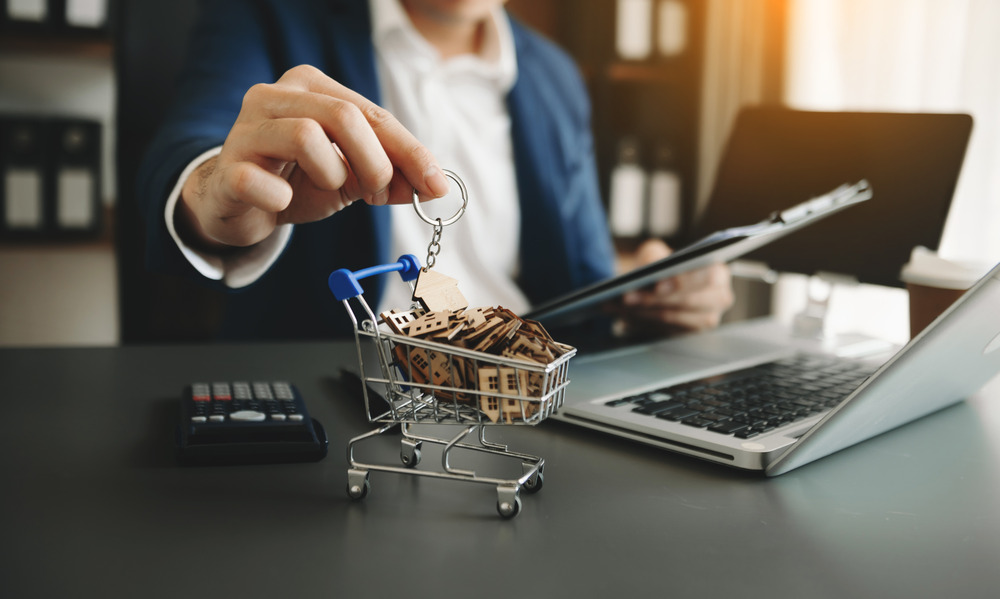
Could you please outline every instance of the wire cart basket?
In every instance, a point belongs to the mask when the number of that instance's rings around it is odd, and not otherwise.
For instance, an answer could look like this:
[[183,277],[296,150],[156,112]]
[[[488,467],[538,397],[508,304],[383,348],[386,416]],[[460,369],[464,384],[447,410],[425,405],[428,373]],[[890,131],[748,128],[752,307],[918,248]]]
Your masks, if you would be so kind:
[[[557,343],[563,353],[547,364],[483,352],[393,332],[369,307],[358,280],[375,275],[397,272],[410,286],[422,271],[417,257],[405,254],[395,263],[354,271],[343,269],[331,273],[328,284],[335,297],[344,304],[353,325],[365,407],[369,420],[380,426],[349,441],[347,455],[349,463],[347,493],[358,501],[369,494],[371,470],[497,485],[497,510],[503,518],[514,518],[521,509],[520,491],[533,494],[542,488],[544,461],[541,457],[512,451],[505,445],[488,441],[485,437],[486,428],[493,425],[536,425],[562,406],[568,379],[568,361],[576,354],[575,348]],[[456,450],[476,451],[520,460],[522,474],[515,478],[495,478],[452,466],[450,460]],[[355,445],[389,431],[399,424],[401,432],[400,465],[363,463],[355,459]],[[440,469],[417,468],[424,442],[443,446]],[[458,432],[447,439],[414,432],[412,424],[454,424]],[[371,409],[379,394],[386,404],[385,412],[380,401],[374,413]],[[464,441],[476,432],[476,442]]]

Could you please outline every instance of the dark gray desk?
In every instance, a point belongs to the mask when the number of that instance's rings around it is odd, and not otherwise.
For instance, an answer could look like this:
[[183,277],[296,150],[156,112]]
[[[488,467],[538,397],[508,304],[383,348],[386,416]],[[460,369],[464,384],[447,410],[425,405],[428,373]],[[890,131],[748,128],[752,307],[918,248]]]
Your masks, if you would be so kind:
[[[548,421],[537,427],[499,427],[494,430],[514,448],[546,457],[545,489],[525,497],[521,515],[507,522],[495,515],[495,487],[372,473],[372,493],[359,504],[347,499],[344,448],[348,437],[368,428],[358,398],[349,396],[334,378],[339,364],[352,360],[353,343],[215,347],[158,347],[0,351],[0,378],[4,390],[0,506],[0,597],[457,597],[721,596],[730,593],[754,597],[979,597],[993,595],[1000,586],[1000,380],[965,403],[777,479],[768,480]],[[179,468],[172,464],[171,445],[177,393],[191,379],[251,378],[295,381],[330,434],[331,455],[319,463],[225,468]],[[387,455],[399,452],[392,440]]]

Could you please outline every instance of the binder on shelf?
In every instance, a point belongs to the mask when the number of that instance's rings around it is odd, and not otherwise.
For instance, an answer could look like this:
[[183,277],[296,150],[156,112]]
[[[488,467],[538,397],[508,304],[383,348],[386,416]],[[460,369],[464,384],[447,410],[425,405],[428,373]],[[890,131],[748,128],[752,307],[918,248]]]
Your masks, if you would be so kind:
[[46,177],[45,122],[37,117],[0,118],[0,133],[2,137],[0,161],[3,183],[0,187],[0,204],[2,208],[0,215],[0,231],[14,235],[38,235],[44,232],[46,223],[45,208],[50,190]]
[[73,36],[98,32],[105,33],[109,30],[109,0],[0,0],[2,11],[0,15],[0,29],[13,33],[30,34],[40,33],[58,35],[65,34]]
[[67,28],[89,30],[102,30],[107,28],[108,22],[108,0],[63,0],[65,4],[64,16],[63,20]]
[[45,23],[49,17],[49,0],[5,0],[4,5],[4,17],[11,22],[18,23]]
[[612,235],[617,238],[637,238],[645,232],[645,211],[647,187],[647,174],[640,161],[640,145],[638,139],[631,137],[620,139],[617,163],[612,170],[610,177],[609,208],[609,224]]
[[683,213],[682,182],[671,145],[664,141],[656,141],[651,163],[648,170],[642,159],[642,140],[628,135],[619,141],[617,162],[611,171],[609,185],[609,229],[615,238],[621,240],[634,240],[648,236],[666,239],[676,236],[681,230]]
[[51,27],[52,15],[50,8],[50,0],[0,0],[3,11],[1,23],[4,31],[19,32],[36,32],[43,31]]
[[687,44],[687,35],[688,23],[687,6],[680,0],[658,0],[656,23],[656,45],[658,55],[665,58],[679,56],[685,51]]
[[617,0],[615,20],[615,49],[620,58],[627,60],[643,60],[649,58],[653,50],[652,29],[653,0]]
[[683,212],[682,207],[682,181],[675,162],[672,147],[665,143],[659,143],[656,149],[649,184],[648,211],[648,234],[654,237],[669,238],[678,234],[681,228]]
[[3,180],[0,186],[0,237],[17,240],[53,240],[94,236],[100,232],[102,223],[101,200],[101,125],[97,121],[64,117],[48,118],[28,116],[0,116],[0,174]]
[[52,229],[64,232],[96,232],[99,228],[101,187],[100,182],[101,128],[98,122],[79,119],[60,119],[52,123],[50,131],[50,147],[53,159],[52,174],[54,182],[53,205],[49,212],[52,216]]

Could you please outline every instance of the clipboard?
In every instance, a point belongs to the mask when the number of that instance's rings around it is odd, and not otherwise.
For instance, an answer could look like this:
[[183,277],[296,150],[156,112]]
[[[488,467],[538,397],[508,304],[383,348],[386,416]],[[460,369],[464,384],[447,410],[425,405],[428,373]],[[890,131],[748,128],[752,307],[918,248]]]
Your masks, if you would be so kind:
[[813,223],[870,199],[873,194],[867,179],[853,184],[844,184],[825,194],[808,200],[782,211],[773,213],[767,218],[757,223],[718,231],[675,251],[665,258],[604,281],[580,289],[533,308],[521,317],[553,325],[565,325],[582,320],[591,315],[588,310],[629,291],[641,288],[657,281],[712,264],[728,262]]

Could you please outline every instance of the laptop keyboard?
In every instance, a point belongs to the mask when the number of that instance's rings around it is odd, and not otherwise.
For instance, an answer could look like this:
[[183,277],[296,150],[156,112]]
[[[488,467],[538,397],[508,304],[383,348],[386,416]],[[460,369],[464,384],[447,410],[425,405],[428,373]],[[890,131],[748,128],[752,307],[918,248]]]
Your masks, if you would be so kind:
[[742,438],[750,438],[784,425],[798,421],[826,411],[836,406],[874,371],[874,366],[832,357],[799,355],[794,357],[610,401],[605,404],[612,407],[631,405],[634,412]]

